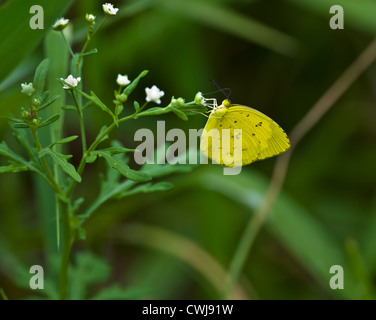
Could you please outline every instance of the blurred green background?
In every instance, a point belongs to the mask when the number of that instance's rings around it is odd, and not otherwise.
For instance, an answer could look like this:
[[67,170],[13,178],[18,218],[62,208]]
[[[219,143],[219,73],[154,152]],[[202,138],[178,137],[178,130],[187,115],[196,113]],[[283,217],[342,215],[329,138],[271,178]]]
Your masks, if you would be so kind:
[[[161,104],[167,105],[172,95],[191,101],[199,90],[205,93],[215,91],[208,79],[214,79],[220,86],[232,89],[231,100],[257,109],[275,119],[288,134],[319,98],[372,40],[376,31],[376,2],[369,0],[342,0],[345,16],[345,30],[332,30],[329,26],[331,3],[325,0],[138,0],[134,1],[112,1],[119,10],[118,16],[109,18],[104,28],[95,37],[89,48],[98,48],[98,54],[86,57],[84,67],[84,88],[93,90],[104,101],[111,103],[117,73],[128,74],[132,80],[144,69],[151,71],[137,88],[133,98],[144,101],[144,87],[156,85],[166,92]],[[256,239],[239,282],[243,299],[375,299],[376,253],[376,169],[376,68],[373,64],[351,87],[294,150],[283,189],[264,227]],[[77,240],[73,253],[75,298],[91,298],[99,295],[103,288],[113,288],[108,297],[166,299],[216,299],[222,296],[208,276],[215,273],[212,265],[199,258],[199,250],[205,250],[225,271],[228,267],[245,225],[260,204],[270,179],[276,159],[272,158],[246,166],[238,176],[224,176],[221,166],[201,165],[186,173],[177,173],[162,180],[174,183],[172,191],[137,195],[100,207],[85,225],[87,240]],[[43,265],[51,286],[49,296],[56,290],[56,268],[50,253],[56,251],[54,212],[43,214],[43,205],[48,206],[50,194],[38,195],[35,177],[29,173],[6,174],[0,175],[0,284],[9,299],[22,299],[32,296],[46,297],[43,292],[32,292],[28,287],[28,269],[35,264]],[[27,99],[20,92],[20,83],[32,81],[35,68],[45,56],[44,39],[55,20],[62,16],[71,19],[74,51],[80,51],[86,32],[85,12],[103,17],[100,2],[87,0],[63,2],[0,1],[0,115],[16,114]],[[138,127],[156,130],[156,120],[166,120],[166,128],[199,129],[205,125],[206,117],[196,116],[184,121],[171,114],[161,117],[141,118],[127,123],[111,134],[128,147],[136,147],[133,136]],[[88,203],[96,198],[98,191],[98,175],[105,167],[97,163],[84,172],[85,184],[78,188],[77,196],[84,196]],[[89,142],[108,119],[94,107],[85,114]],[[45,30],[30,30],[28,23],[31,16],[28,9],[34,4],[42,4],[45,15]],[[332,290],[329,286],[331,265],[343,265],[345,274],[344,290]],[[6,120],[0,119],[0,138],[20,152]],[[79,120],[67,111],[65,135],[79,134]],[[78,165],[81,144],[72,143],[68,153],[77,155],[71,162]],[[219,92],[208,97],[223,98]],[[225,282],[220,273],[216,281]],[[6,164],[6,159],[0,158],[0,165]],[[91,280],[90,272],[97,275]]]

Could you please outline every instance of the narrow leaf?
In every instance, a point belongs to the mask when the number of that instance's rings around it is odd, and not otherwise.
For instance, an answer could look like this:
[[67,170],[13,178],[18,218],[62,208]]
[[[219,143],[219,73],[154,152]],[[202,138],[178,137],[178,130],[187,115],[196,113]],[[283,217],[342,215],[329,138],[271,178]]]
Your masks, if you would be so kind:
[[88,56],[94,54],[98,52],[97,48],[95,48],[87,52],[82,54],[82,56]]
[[24,123],[24,120],[11,117],[7,116],[9,117],[6,117],[7,120],[12,122],[19,123]]
[[85,161],[88,163],[92,163],[97,159],[97,155],[94,153],[90,153],[90,154],[86,159]]
[[47,126],[56,121],[60,118],[60,115],[56,115],[52,116],[38,125],[39,128]]
[[77,107],[72,105],[66,105],[61,107],[63,108],[61,109],[66,110],[73,110],[77,111]]
[[91,101],[95,103],[95,104],[101,108],[101,109],[109,114],[115,119],[115,117],[112,111],[97,97],[93,91],[90,92],[92,100]]
[[[105,124],[100,130],[100,131],[97,136],[95,140],[97,140],[99,136],[101,136],[104,131],[108,129],[108,128]],[[99,143],[103,142],[104,141],[109,138],[108,134],[104,136]]]
[[121,147],[109,147],[111,148],[102,149],[97,151],[102,151],[107,152],[112,155],[115,154],[117,154],[129,152],[136,152],[140,151],[136,149],[132,149]]
[[134,101],[134,107],[136,112],[138,112],[140,110],[140,106],[138,102],[136,101]]
[[118,195],[120,196],[117,197],[121,198],[132,195],[140,193],[148,193],[160,191],[167,191],[172,189],[174,185],[168,182],[159,182],[154,184],[150,183],[145,184],[137,186],[134,188],[130,190],[128,190]]
[[50,105],[58,99],[60,98],[60,95],[57,95],[55,96],[50,99],[45,103],[44,103],[38,107],[38,111],[40,111],[44,109]]
[[0,145],[0,155],[4,156],[12,160],[16,163],[23,165],[27,167],[32,171],[36,172],[41,175],[43,175],[39,169],[32,163],[27,161],[21,156],[17,154],[10,149],[5,142],[4,140]]
[[27,166],[20,164],[17,163],[12,161],[9,161],[9,165],[7,166],[0,166],[0,173],[12,172],[13,173],[25,171],[28,171],[29,169]]
[[35,92],[35,96],[37,97],[41,97],[44,90],[45,85],[49,67],[49,59],[44,59],[38,66],[35,73],[34,79],[33,86],[36,91]]
[[188,118],[186,114],[180,110],[176,108],[170,107],[170,108],[177,116],[183,120],[186,120],[184,121],[188,120]]
[[149,70],[144,70],[144,71],[140,73],[138,77],[134,80],[123,90],[123,94],[129,96],[136,87],[141,78],[147,75],[148,71]]
[[167,113],[171,111],[171,109],[167,108],[158,107],[155,107],[151,108],[138,114],[136,118],[143,116],[158,115],[159,115]]
[[56,141],[47,147],[51,147],[57,144],[61,144],[68,143],[72,141],[73,141],[79,137],[77,135],[73,135],[75,136],[72,136],[58,140],[59,141]]
[[78,199],[74,201],[74,203],[72,207],[72,211],[74,212],[78,210],[81,205],[84,201],[84,198],[81,197],[79,198]]
[[96,151],[95,153],[99,156],[105,158],[109,165],[114,169],[118,171],[123,175],[129,179],[135,181],[147,181],[151,180],[151,178],[148,174],[130,169],[130,167],[122,160],[113,158],[111,154],[107,152],[103,151]]
[[29,126],[25,123],[15,123],[13,126],[13,128],[17,129],[24,128],[29,128]]
[[69,154],[69,156],[59,153],[48,148],[45,148],[40,151],[40,157],[44,157],[47,153],[51,158],[55,164],[59,165],[62,169],[64,171],[76,181],[81,183],[81,178],[80,176],[75,169],[75,167],[66,160],[71,157]]
[[82,110],[84,110],[92,105],[93,102],[92,101],[88,101],[84,106],[83,104]]

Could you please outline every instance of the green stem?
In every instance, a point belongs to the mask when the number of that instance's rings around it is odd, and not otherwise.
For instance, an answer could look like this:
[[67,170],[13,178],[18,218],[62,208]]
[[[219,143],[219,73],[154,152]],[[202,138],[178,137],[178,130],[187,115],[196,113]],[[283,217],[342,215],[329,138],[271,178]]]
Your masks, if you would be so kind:
[[[78,174],[81,176],[86,165],[86,158],[89,156],[90,152],[95,150],[95,149],[105,136],[111,132],[117,126],[114,121],[103,133],[99,135],[96,139],[90,146],[87,151],[83,155],[77,170]],[[125,122],[125,121],[139,117],[151,115],[158,115],[170,112],[172,111],[166,107],[161,110],[155,111],[149,111],[151,112],[146,111],[140,114],[141,109],[146,106],[145,103],[142,108],[137,112],[136,112],[131,115],[122,118],[118,120],[118,123]],[[72,193],[77,184],[77,181],[72,181],[65,194],[66,197],[68,198]]]
[[59,296],[61,300],[66,300],[68,297],[68,275],[70,254],[74,238],[72,227],[71,229],[70,221],[69,204],[65,202],[61,202],[62,204],[62,218],[63,240],[63,245],[61,258],[60,271],[59,292]]
[[72,95],[76,106],[79,117],[80,125],[81,137],[82,143],[83,155],[85,155],[87,151],[86,136],[84,124],[83,118],[83,114],[82,110],[79,105],[75,96],[74,92],[72,90]]
[[67,46],[69,52],[72,57],[72,58],[76,63],[76,59],[74,54],[69,43],[64,34],[62,30],[61,32],[60,32]]
[[[43,157],[42,156],[41,161],[43,166],[46,172],[47,176],[48,179],[50,183],[49,183],[54,190],[56,194],[58,194],[61,196],[65,197],[64,193],[62,191],[56,181],[53,174],[52,173],[45,158]],[[31,128],[32,133],[34,138],[35,143],[38,151],[42,150],[42,146],[41,146],[37,132],[37,129],[33,128]]]
[[[81,176],[86,165],[86,159],[90,153],[90,152],[95,150],[95,149],[105,136],[109,134],[116,126],[116,125],[117,124],[113,123],[103,132],[102,132],[90,146],[86,152],[84,153],[82,157],[79,165],[77,169],[78,174]],[[66,192],[66,197],[70,196],[74,190],[74,189],[77,184],[77,182],[73,180],[68,188]],[[139,111],[129,116],[125,117],[124,117],[118,120],[118,123],[123,122],[127,120],[133,119],[141,111]]]
[[102,26],[106,20],[107,16],[108,15],[106,15],[98,27],[97,27],[93,33],[89,33],[91,32],[89,30],[87,36],[86,41],[80,53],[77,62],[75,59],[77,68],[78,68],[79,65],[89,43],[91,39],[95,34]]

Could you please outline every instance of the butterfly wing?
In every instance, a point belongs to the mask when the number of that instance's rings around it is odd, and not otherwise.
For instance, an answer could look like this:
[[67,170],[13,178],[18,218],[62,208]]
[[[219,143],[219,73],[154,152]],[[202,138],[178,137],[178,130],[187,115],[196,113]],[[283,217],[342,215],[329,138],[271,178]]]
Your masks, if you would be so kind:
[[[206,156],[223,165],[230,166],[240,163],[246,165],[258,160],[274,156],[287,150],[290,146],[290,142],[286,134],[280,126],[270,118],[258,111],[249,107],[238,105],[233,105],[228,108],[218,108],[215,112],[210,115],[207,123],[204,129],[201,141],[201,150]],[[242,153],[236,152],[234,157],[234,140],[240,137],[236,134],[235,129],[242,129]],[[222,148],[229,138],[230,147],[229,152],[222,152]],[[222,132],[222,129],[229,129],[230,134],[228,139]],[[217,129],[220,135],[210,135],[211,129]],[[236,158],[241,154],[241,159]]]
[[[290,148],[290,142],[288,136],[278,124],[270,118],[262,113],[250,107],[239,105],[234,105],[228,109],[225,117],[227,121],[234,122],[234,128],[241,128],[243,132],[243,159],[253,159],[250,163],[256,160],[260,160],[274,156],[286,151]],[[254,144],[258,144],[259,148],[254,148]],[[255,152],[258,155],[255,157]]]

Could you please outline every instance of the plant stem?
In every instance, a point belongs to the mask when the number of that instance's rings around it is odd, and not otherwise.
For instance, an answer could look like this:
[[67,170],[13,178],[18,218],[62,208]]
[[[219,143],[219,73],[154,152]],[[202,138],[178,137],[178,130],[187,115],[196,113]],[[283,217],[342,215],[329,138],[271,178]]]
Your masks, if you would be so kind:
[[95,34],[102,26],[106,20],[107,19],[107,15],[105,15],[104,19],[102,21],[98,27],[97,27],[93,33],[89,33],[91,32],[89,30],[87,36],[86,41],[81,51],[77,61],[76,62],[77,69],[78,67],[89,43],[91,39]]
[[76,106],[79,117],[80,124],[81,138],[82,142],[83,156],[85,155],[87,151],[86,136],[84,124],[83,118],[83,114],[82,110],[79,105],[75,96],[74,92],[72,90],[72,95]]
[[[89,156],[90,152],[95,150],[95,149],[105,136],[111,132],[116,126],[115,122],[114,122],[101,134],[100,134],[83,155],[81,159],[80,163],[77,169],[77,173],[81,176],[86,165],[86,158]],[[122,118],[118,120],[118,124],[119,123],[135,118],[137,116],[141,116],[143,115],[138,113],[142,110],[140,109],[139,111],[134,113],[131,115]],[[73,180],[67,190],[65,194],[66,197],[69,197],[72,193],[77,184],[78,183],[74,180]],[[165,113],[171,111],[167,109]],[[143,107],[146,105],[145,103]]]
[[63,245],[61,258],[60,271],[59,294],[60,300],[66,300],[68,297],[68,274],[70,254],[72,245],[73,244],[74,236],[71,228],[70,221],[69,204],[62,201],[62,217],[63,239]]
[[72,57],[72,58],[76,63],[76,59],[70,45],[63,32],[62,30],[61,32],[60,32],[65,42],[69,52]]
[[[57,183],[51,171],[45,158],[43,157],[41,158],[42,164],[47,174],[47,176],[50,182],[51,187],[54,189],[55,193],[65,198],[64,194]],[[42,149],[37,132],[37,129],[31,128],[31,129],[34,139],[38,151],[40,151]]]

